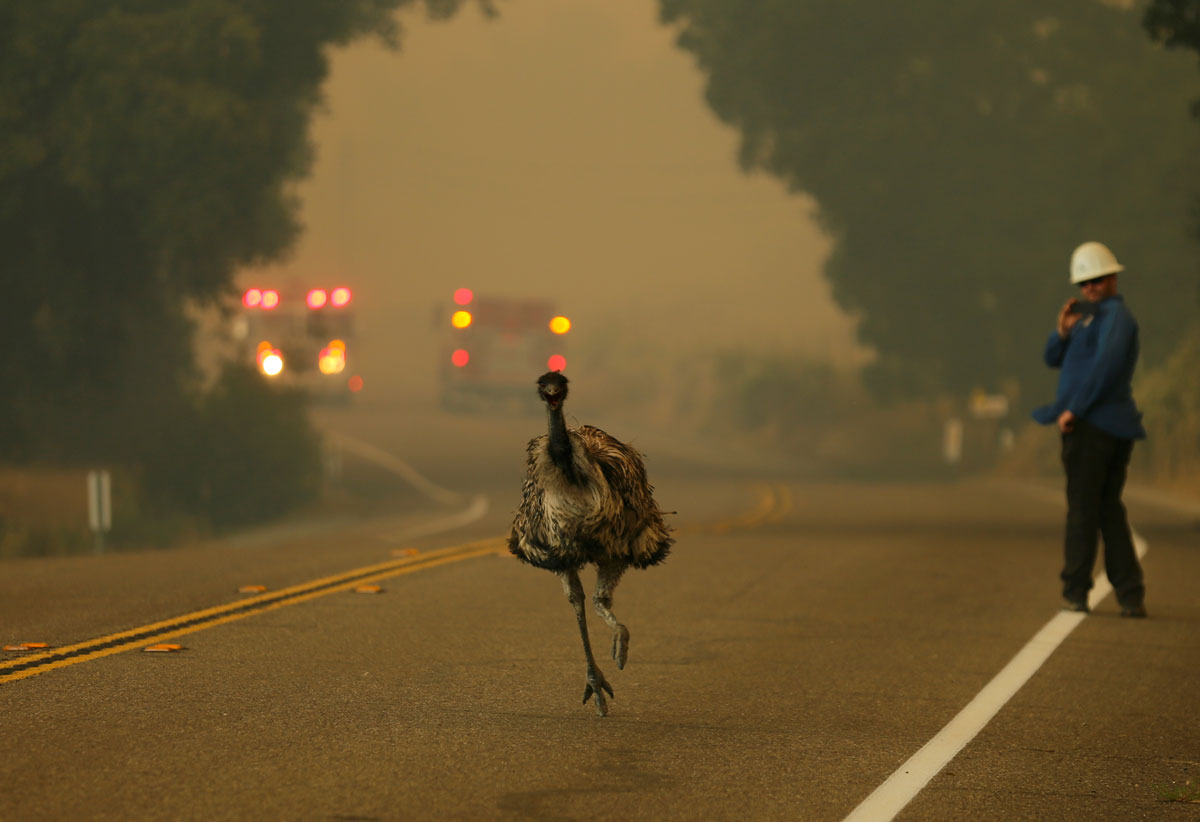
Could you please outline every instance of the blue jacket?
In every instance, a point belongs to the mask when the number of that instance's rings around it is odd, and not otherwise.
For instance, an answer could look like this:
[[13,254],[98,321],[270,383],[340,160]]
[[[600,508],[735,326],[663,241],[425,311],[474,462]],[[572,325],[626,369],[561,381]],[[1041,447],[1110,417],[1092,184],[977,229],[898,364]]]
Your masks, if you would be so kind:
[[1061,368],[1055,403],[1034,409],[1033,418],[1041,424],[1053,424],[1064,410],[1070,410],[1079,418],[1119,438],[1144,439],[1146,435],[1141,422],[1142,415],[1133,401],[1131,383],[1139,352],[1138,325],[1119,294],[1100,301],[1097,313],[1092,317],[1085,316],[1076,323],[1067,338],[1060,338],[1057,331],[1052,332],[1045,346],[1044,360],[1051,368]]

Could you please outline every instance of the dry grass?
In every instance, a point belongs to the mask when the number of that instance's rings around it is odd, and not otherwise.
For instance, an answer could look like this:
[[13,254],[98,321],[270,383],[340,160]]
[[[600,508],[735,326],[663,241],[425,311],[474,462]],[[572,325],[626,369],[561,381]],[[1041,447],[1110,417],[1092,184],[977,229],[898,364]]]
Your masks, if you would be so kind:
[[1159,800],[1165,802],[1200,804],[1200,785],[1189,778],[1183,785],[1173,784],[1169,786],[1162,786],[1158,787]]
[[0,521],[20,523],[29,527],[87,527],[87,499],[86,484],[87,470],[37,468],[0,468]]
[[86,471],[73,469],[0,467],[0,557],[29,555],[70,553],[84,550],[90,543],[87,512]]

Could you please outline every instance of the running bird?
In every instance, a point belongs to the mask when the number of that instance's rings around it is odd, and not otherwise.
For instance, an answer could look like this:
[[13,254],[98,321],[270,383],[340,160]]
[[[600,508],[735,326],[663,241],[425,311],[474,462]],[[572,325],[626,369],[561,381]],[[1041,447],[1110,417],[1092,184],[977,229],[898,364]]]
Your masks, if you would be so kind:
[[626,663],[630,633],[611,612],[613,590],[628,567],[645,568],[663,562],[674,541],[653,496],[640,453],[598,428],[587,425],[568,429],[562,409],[568,392],[568,378],[554,370],[539,377],[536,389],[547,410],[549,432],[529,441],[522,499],[508,540],[509,550],[526,563],[556,572],[575,611],[586,659],[586,685],[583,698],[585,704],[594,693],[599,716],[607,715],[606,691],[612,697],[614,692],[593,659],[584,610],[585,596],[578,572],[584,565],[594,564],[598,570],[593,606],[612,631],[612,656],[621,670]]

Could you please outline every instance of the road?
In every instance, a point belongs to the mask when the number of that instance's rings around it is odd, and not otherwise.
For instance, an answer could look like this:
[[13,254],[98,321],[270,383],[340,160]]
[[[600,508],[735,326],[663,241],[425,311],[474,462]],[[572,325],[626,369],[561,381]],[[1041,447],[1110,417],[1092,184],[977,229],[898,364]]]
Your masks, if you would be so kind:
[[[0,763],[0,820],[408,820],[412,819],[615,820],[843,820],[957,717],[1059,612],[1056,578],[1063,511],[1057,488],[981,479],[923,484],[834,483],[760,459],[730,464],[603,420],[592,420],[646,450],[651,478],[679,533],[668,563],[624,578],[613,609],[633,633],[626,669],[598,657],[615,691],[607,718],[581,703],[585,670],[573,615],[554,576],[508,558],[500,540],[518,500],[524,441],[543,426],[540,418],[487,420],[368,406],[323,412],[321,424],[404,462],[430,484],[418,489],[389,467],[345,453],[346,483],[385,487],[371,508],[170,550],[60,559],[13,560],[0,565],[0,642],[46,642],[51,648],[0,655],[0,697],[5,743]],[[1200,551],[1195,510],[1140,496],[1130,498],[1131,519],[1146,545],[1149,620],[1120,620],[1111,596],[1075,626],[944,767],[928,773],[901,806],[877,818],[1111,820],[1200,818],[1200,804],[1181,801],[1199,790]],[[608,648],[606,628],[589,612],[594,647]],[[146,653],[143,646],[181,644],[177,652]]]

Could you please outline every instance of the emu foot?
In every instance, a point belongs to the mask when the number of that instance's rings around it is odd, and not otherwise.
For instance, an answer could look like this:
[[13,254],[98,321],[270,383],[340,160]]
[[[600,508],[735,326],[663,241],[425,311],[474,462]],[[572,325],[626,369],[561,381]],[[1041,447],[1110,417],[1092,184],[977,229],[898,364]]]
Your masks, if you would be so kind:
[[604,692],[608,692],[609,697],[613,696],[613,690],[599,669],[589,669],[587,677],[587,682],[582,702],[586,704],[591,696],[595,695],[598,716],[607,716],[608,709]]
[[630,634],[627,628],[622,624],[618,623],[616,627],[613,631],[612,644],[612,657],[617,663],[619,669],[623,670],[627,659]]

